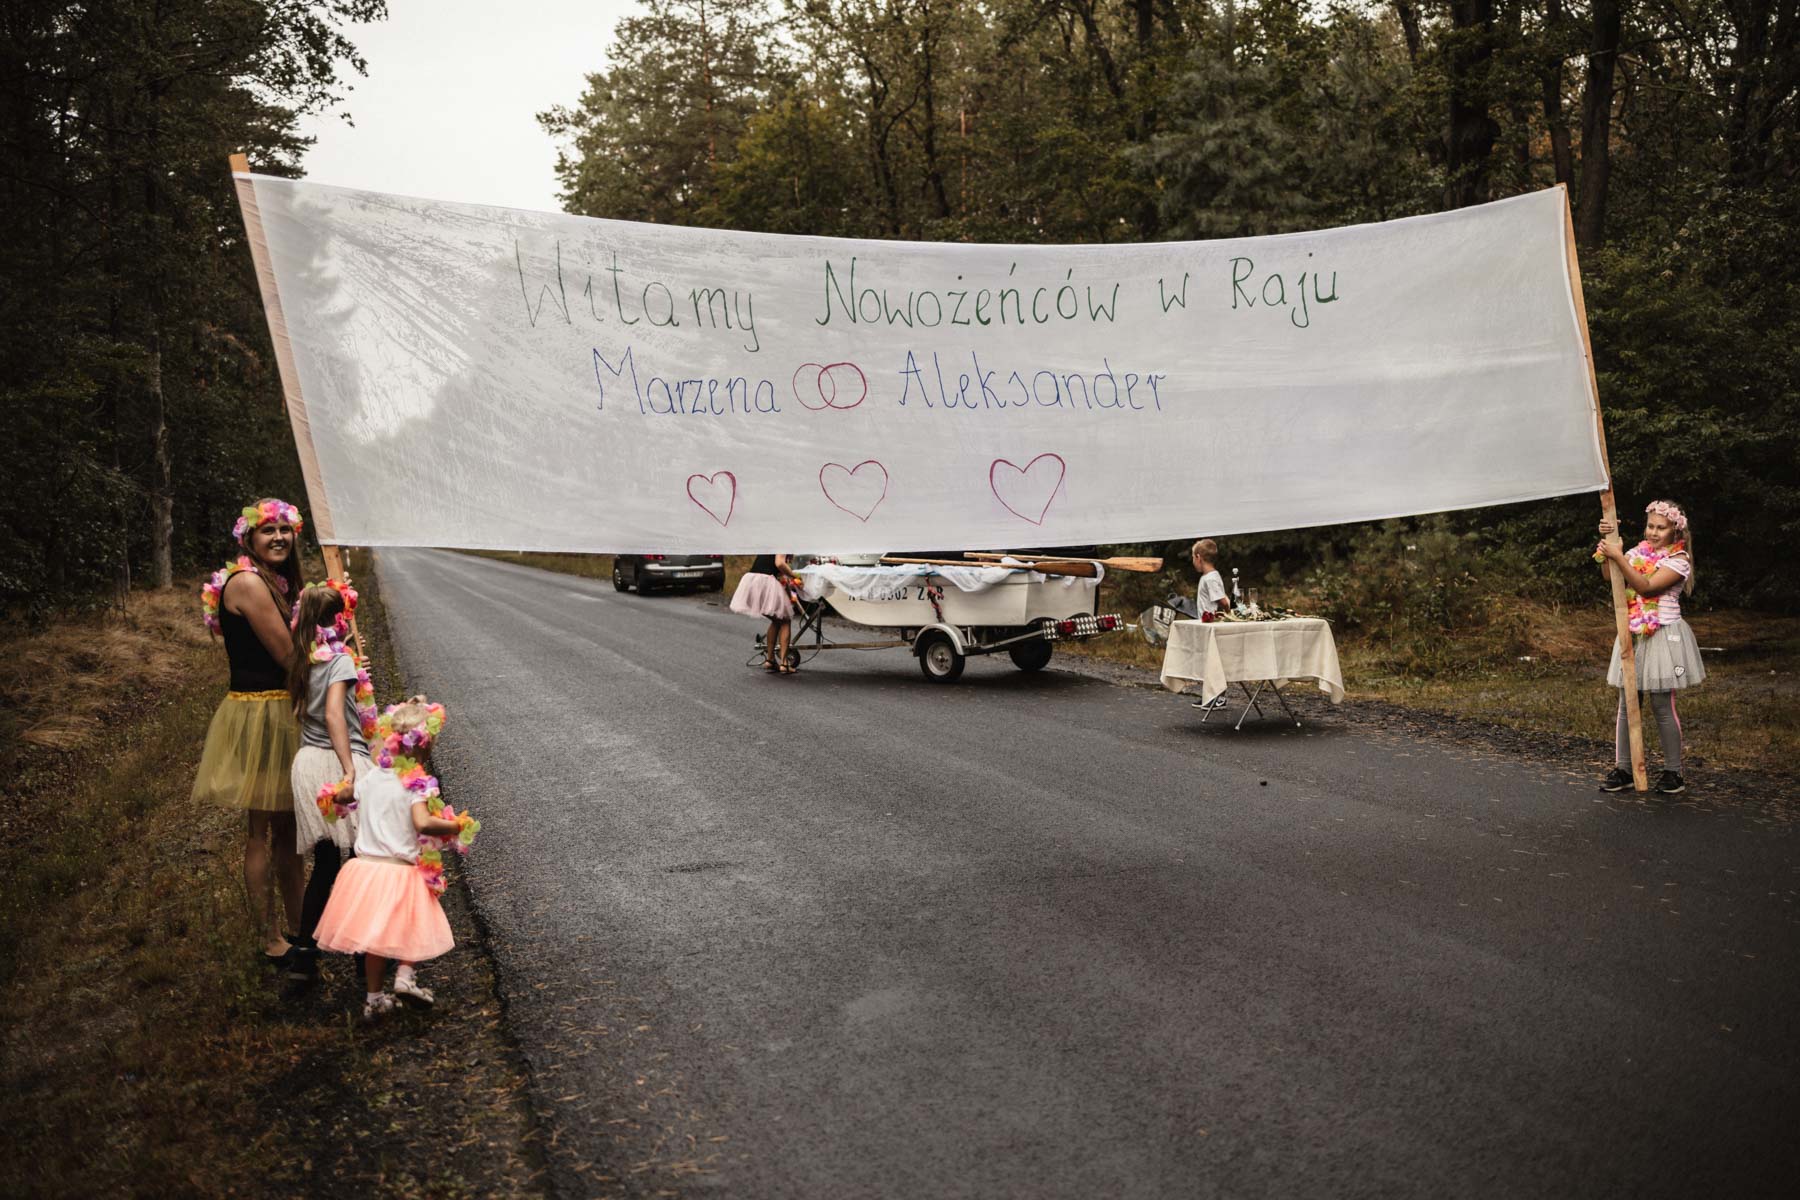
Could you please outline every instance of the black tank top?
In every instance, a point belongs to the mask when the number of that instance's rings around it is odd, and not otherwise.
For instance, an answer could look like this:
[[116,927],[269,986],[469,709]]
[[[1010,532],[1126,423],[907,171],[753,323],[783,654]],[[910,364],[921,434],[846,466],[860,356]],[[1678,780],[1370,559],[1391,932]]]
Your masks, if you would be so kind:
[[[286,668],[273,657],[257,635],[247,618],[229,611],[221,601],[220,614],[221,631],[229,661],[229,687],[231,691],[248,692],[286,690]],[[258,580],[255,586],[267,586]]]
[[750,567],[748,573],[764,574],[772,576],[776,574],[775,554],[763,554],[756,557]]

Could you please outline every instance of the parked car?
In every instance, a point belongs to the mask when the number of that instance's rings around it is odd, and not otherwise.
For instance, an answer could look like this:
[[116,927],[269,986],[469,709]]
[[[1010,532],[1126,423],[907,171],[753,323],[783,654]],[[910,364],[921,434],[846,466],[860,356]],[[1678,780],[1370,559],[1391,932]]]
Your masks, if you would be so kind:
[[719,591],[723,589],[725,572],[722,555],[712,554],[693,555],[621,554],[615,556],[612,578],[615,591],[635,590],[642,596],[661,590]]

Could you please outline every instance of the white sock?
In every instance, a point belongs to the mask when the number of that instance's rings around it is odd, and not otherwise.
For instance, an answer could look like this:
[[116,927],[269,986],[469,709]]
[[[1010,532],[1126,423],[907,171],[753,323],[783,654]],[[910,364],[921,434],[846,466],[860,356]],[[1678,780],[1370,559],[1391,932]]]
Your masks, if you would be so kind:
[[366,992],[366,1001],[371,1003],[383,994],[380,992]]
[[396,969],[395,981],[396,985],[411,985],[414,981],[414,968],[412,964],[402,964]]

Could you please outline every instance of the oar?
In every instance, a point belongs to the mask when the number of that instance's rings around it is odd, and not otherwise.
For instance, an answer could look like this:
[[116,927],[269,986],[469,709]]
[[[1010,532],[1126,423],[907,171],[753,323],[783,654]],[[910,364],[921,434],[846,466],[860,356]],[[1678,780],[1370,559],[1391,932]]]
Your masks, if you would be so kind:
[[[1091,578],[1099,574],[1095,564],[1089,561],[1049,560],[1020,566],[1014,569],[1027,569],[1050,575]],[[885,565],[920,565],[935,566],[991,567],[1003,565],[995,562],[885,556],[880,561]]]
[[[1155,557],[1114,557],[1105,559],[1085,560],[1097,562],[1109,570],[1148,573],[1153,573],[1162,570],[1163,559]],[[1038,556],[1017,552],[969,552],[967,558],[982,560],[995,560],[1011,558],[1026,562],[1037,560]],[[1063,562],[1068,560],[1048,556],[1044,561]]]

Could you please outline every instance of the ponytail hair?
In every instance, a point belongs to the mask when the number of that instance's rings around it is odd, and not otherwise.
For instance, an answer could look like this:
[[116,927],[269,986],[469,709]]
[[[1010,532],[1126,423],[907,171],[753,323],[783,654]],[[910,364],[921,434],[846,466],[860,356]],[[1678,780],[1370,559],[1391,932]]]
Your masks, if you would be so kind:
[[334,587],[317,585],[304,588],[295,606],[291,628],[292,648],[288,669],[287,688],[296,718],[303,718],[309,699],[312,663],[311,655],[319,627],[333,624],[346,605],[342,596]]

